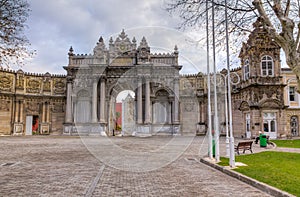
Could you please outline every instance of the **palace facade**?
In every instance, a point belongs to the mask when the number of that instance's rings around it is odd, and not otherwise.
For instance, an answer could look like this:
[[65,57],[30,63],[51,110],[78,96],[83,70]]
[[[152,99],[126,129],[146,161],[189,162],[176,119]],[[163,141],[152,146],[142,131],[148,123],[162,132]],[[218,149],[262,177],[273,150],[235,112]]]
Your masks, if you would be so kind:
[[[72,46],[68,52],[69,64],[63,68],[67,71],[66,75],[37,74],[27,73],[21,70],[15,71],[0,68],[0,135],[21,135],[44,134],[63,135],[94,134],[111,135],[115,127],[116,115],[116,98],[121,91],[128,90],[135,92],[135,97],[126,99],[129,103],[122,105],[132,107],[123,107],[122,120],[131,120],[122,124],[127,125],[126,135],[188,135],[205,134],[207,129],[207,75],[202,73],[183,75],[178,74],[183,66],[178,65],[178,49],[176,45],[171,53],[151,53],[150,48],[145,38],[138,43],[134,37],[131,41],[123,30],[116,39],[110,38],[108,47],[101,36],[95,47],[92,54],[74,54]],[[235,136],[239,137],[250,138],[257,135],[258,131],[263,131],[272,138],[287,136],[299,136],[300,98],[296,90],[296,77],[289,68],[281,68],[280,48],[267,34],[258,20],[254,25],[254,30],[250,35],[248,41],[244,43],[240,52],[241,67],[231,70],[232,80],[233,131]],[[224,70],[218,73],[218,82],[217,86],[219,122],[221,134],[225,134],[226,126],[225,111],[226,87],[225,78],[228,71]],[[215,114],[213,110],[212,119]]]

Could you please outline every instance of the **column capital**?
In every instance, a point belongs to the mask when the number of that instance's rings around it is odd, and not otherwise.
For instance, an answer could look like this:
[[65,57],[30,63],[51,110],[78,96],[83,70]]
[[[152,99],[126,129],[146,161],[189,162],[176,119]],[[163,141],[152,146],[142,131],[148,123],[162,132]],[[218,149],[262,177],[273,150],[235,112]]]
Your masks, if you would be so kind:
[[101,82],[104,81],[104,83],[107,79],[107,77],[103,75],[101,76],[99,77],[101,78],[99,78]]
[[68,76],[66,77],[67,83],[73,83],[73,79],[75,79],[71,76]]
[[148,75],[144,77],[146,82],[150,82],[151,76],[148,76]]
[[97,76],[93,75],[92,78],[93,82],[98,82],[99,78],[99,76]]

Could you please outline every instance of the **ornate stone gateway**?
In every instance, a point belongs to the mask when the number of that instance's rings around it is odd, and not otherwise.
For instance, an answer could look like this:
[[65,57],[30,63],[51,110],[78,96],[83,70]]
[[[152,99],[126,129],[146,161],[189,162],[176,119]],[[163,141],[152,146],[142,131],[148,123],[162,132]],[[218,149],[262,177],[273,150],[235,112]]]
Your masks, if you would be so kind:
[[138,135],[151,135],[159,133],[172,134],[179,134],[180,130],[179,109],[179,72],[182,66],[178,65],[178,50],[176,46],[173,53],[163,54],[152,54],[145,38],[143,37],[138,47],[134,37],[131,42],[123,30],[120,35],[114,40],[110,37],[108,50],[101,36],[92,54],[75,55],[71,46],[69,53],[69,62],[68,66],[64,67],[67,71],[66,117],[65,115],[64,134],[70,134],[74,133],[111,135],[114,128],[115,108],[116,98],[119,93],[124,90],[130,90],[135,92],[134,104],[135,108],[134,126],[133,131]]

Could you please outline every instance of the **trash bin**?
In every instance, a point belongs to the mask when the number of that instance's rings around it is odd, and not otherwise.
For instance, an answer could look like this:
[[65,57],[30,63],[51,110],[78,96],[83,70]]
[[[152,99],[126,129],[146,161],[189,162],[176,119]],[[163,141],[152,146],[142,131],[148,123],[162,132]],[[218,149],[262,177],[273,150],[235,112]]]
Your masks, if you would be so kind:
[[266,147],[267,145],[267,136],[264,134],[260,134],[260,147]]

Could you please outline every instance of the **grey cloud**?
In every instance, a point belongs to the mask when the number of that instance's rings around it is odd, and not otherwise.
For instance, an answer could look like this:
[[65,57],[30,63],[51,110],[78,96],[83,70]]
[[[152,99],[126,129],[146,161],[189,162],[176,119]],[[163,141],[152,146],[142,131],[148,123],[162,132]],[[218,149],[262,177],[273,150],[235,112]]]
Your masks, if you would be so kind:
[[[90,53],[98,40],[99,36],[103,36],[107,44],[110,36],[116,36],[124,28],[131,38],[136,35],[139,44],[141,36],[145,35],[150,45],[159,48],[164,48],[163,52],[172,52],[176,43],[182,52],[189,51],[192,47],[182,43],[179,31],[177,37],[174,30],[154,32],[155,28],[146,28],[150,26],[159,26],[168,27],[172,29],[179,23],[178,19],[171,18],[167,12],[163,9],[164,7],[163,1],[159,0],[146,1],[138,0],[130,0],[126,1],[118,0],[60,0],[52,1],[30,0],[32,12],[28,22],[29,29],[27,31],[28,38],[32,44],[32,48],[37,50],[37,56],[24,68],[28,71],[42,72],[65,73],[62,67],[67,65],[67,53],[70,46],[72,45],[76,53]],[[192,62],[195,64],[200,64],[197,59],[186,55],[185,61],[182,57],[182,63]],[[134,29],[144,29],[147,31],[138,31],[134,32]],[[189,66],[186,72],[192,71]]]

